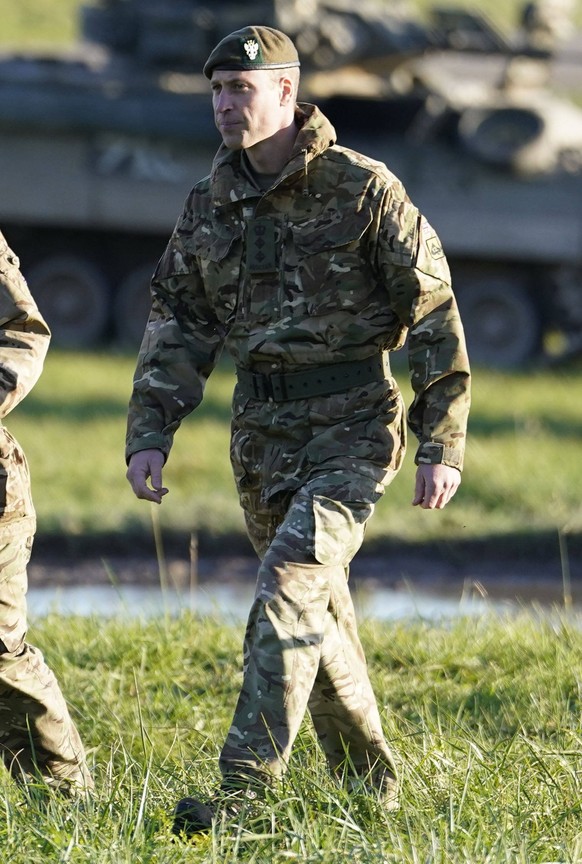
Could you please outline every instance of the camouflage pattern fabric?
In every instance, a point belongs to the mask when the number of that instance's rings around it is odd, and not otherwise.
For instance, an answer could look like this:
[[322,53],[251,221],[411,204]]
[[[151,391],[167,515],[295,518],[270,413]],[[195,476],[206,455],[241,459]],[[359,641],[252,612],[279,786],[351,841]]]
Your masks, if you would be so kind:
[[[310,399],[310,417],[288,411],[275,442],[269,440],[281,408],[270,402],[249,404],[238,394],[234,400],[231,459],[250,540],[262,561],[258,574],[257,589],[246,632],[244,681],[233,722],[219,763],[227,785],[243,777],[269,782],[285,772],[291,746],[308,707],[331,771],[348,783],[361,782],[363,788],[379,793],[388,805],[396,799],[395,763],[385,739],[359,639],[347,578],[349,564],[363,542],[366,525],[385,487],[399,470],[405,450],[406,432],[404,406],[393,378],[347,394]],[[289,465],[291,459],[299,472],[290,485]],[[379,458],[377,465],[369,457],[377,447]]]
[[[225,344],[238,366],[264,372],[281,370],[288,371],[363,358],[402,346],[406,336],[414,397],[407,420],[419,443],[416,462],[444,463],[462,469],[469,401],[469,367],[464,337],[445,256],[435,231],[409,200],[400,181],[382,164],[331,143],[336,136],[332,126],[314,106],[303,106],[295,150],[276,184],[262,195],[244,169],[240,153],[220,147],[210,176],[194,187],[154,276],[152,309],[139,356],[128,422],[127,454],[154,446],[168,455],[177,426],[202,400],[205,383]],[[256,271],[256,250],[248,250],[248,237],[256,234],[256,220],[267,217],[273,225],[265,257],[272,270]]]
[[[354,609],[348,585],[348,565],[360,547],[368,521],[382,492],[374,480],[344,470],[316,477],[286,501],[280,500],[277,507],[245,511],[250,535],[258,552],[264,555],[258,573],[256,592],[246,631],[244,649],[244,678],[233,721],[220,757],[220,766],[225,784],[235,786],[242,778],[270,783],[284,773],[297,732],[308,708],[319,740],[330,767],[339,780],[378,794],[389,806],[396,798],[396,772],[393,756],[383,734],[382,725],[357,630]],[[395,442],[399,457],[403,450],[401,442]]]
[[[267,551],[267,536],[262,522],[263,518],[280,520],[286,512],[291,493],[317,482],[320,477],[332,477],[337,500],[374,502],[397,473],[401,465],[406,441],[405,414],[401,396],[395,381],[390,378],[385,381],[351,389],[345,393],[308,399],[309,411],[304,410],[305,401],[285,403],[285,410],[275,402],[249,400],[236,391],[234,396],[230,454],[233,471],[251,542],[261,558]],[[319,534],[319,541],[324,542],[324,534]]]
[[[31,497],[29,472],[24,452],[5,428],[0,427],[0,754],[8,770],[18,779],[40,775],[48,784],[69,790],[92,788],[92,781],[87,768],[83,747],[54,674],[47,666],[40,651],[25,641],[27,629],[27,570],[35,527],[35,514]],[[39,312],[20,272],[18,260],[0,234],[0,417],[4,417],[30,390],[40,375],[50,338],[50,331]]]
[[245,673],[239,703],[220,759],[225,782],[233,786],[244,777],[275,778],[283,773],[300,723],[308,706],[332,771],[394,799],[395,771],[367,674],[347,585],[347,567],[361,544],[374,505],[400,468],[406,443],[406,421],[418,440],[416,461],[462,467],[469,405],[470,373],[462,327],[443,250],[435,232],[410,201],[400,181],[384,165],[335,144],[334,128],[315,106],[299,106],[297,143],[281,175],[265,190],[255,183],[244,154],[220,147],[210,175],[193,188],[152,281],[152,308],[139,354],[129,412],[125,456],[154,447],[168,455],[179,423],[202,401],[205,384],[225,346],[239,367],[270,375],[360,359],[402,347],[407,338],[413,401],[406,418],[395,379],[351,388],[342,393],[280,402],[248,398],[236,386],[233,400],[231,459],[249,536],[262,561],[245,641]]
[[83,789],[91,789],[93,784],[86,765],[84,749],[54,674],[49,668],[39,649],[23,641],[27,629],[26,614],[27,565],[32,544],[32,536],[14,534],[9,541],[0,543],[0,750],[4,765],[17,780],[40,776],[49,786]]

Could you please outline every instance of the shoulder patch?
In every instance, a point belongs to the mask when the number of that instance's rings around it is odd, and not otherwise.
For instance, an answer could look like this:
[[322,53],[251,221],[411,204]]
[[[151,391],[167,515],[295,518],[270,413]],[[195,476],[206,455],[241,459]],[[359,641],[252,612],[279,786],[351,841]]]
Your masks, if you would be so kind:
[[444,257],[444,251],[441,243],[435,231],[426,219],[422,219],[422,229],[423,241],[425,244],[428,252],[432,258],[437,260]]

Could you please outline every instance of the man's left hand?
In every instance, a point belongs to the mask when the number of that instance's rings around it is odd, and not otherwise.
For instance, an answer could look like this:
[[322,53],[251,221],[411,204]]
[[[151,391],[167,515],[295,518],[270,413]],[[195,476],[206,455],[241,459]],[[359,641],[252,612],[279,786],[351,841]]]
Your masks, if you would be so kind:
[[442,464],[420,464],[417,469],[414,498],[412,502],[413,506],[419,505],[424,509],[443,509],[457,491],[461,481],[461,474],[459,470],[453,467]]

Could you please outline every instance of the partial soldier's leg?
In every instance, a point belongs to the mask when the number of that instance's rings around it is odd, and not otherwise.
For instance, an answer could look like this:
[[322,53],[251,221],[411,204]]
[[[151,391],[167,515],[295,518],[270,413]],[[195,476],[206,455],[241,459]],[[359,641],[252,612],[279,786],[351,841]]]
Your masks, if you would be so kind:
[[397,783],[393,757],[385,739],[375,696],[370,683],[365,656],[359,639],[354,609],[346,575],[335,579],[332,586],[319,667],[309,702],[310,713],[319,739],[331,768],[340,780],[344,779],[349,788],[360,788],[364,791],[375,791],[389,807],[397,805]]
[[349,564],[363,542],[365,527],[381,494],[373,480],[347,472],[339,477],[321,478],[314,487],[313,505],[314,523],[314,547],[316,558],[323,563],[341,565],[330,588],[330,600],[325,621],[325,636],[322,646],[319,668],[310,697],[309,706],[315,728],[332,769],[338,776],[344,776],[350,786],[361,786],[380,795],[389,807],[395,806],[396,778],[393,757],[385,740],[375,696],[370,683],[365,656],[359,639],[354,609],[348,583]]
[[19,779],[27,775],[40,776],[50,785],[90,789],[94,785],[86,764],[84,749],[54,674],[47,666],[40,651],[25,642],[27,623],[26,605],[27,569],[32,542],[30,533],[14,533],[15,525],[11,525],[13,536],[0,544],[0,750],[3,761],[12,775]]
[[283,542],[287,532],[283,530],[277,536],[259,569],[255,598],[249,617],[245,636],[243,682],[231,727],[220,757],[220,766],[224,785],[236,787],[247,780],[257,779],[266,783],[284,774],[292,745],[307,709],[308,699],[318,670],[325,614],[329,603],[329,585],[333,578],[332,569],[318,564],[309,553],[298,549],[292,562]]
[[[245,642],[244,680],[233,723],[221,756],[221,769],[226,780],[230,775],[279,775],[284,771],[292,744],[311,696],[316,718],[316,727],[333,768],[339,771],[349,750],[355,775],[382,791],[393,794],[394,778],[392,757],[383,737],[380,720],[357,633],[346,578],[346,567],[361,544],[366,523],[373,510],[372,500],[380,496],[373,486],[366,501],[344,504],[328,496],[337,492],[337,478],[321,478],[297,493],[265,556],[259,571],[255,601],[250,615]],[[318,696],[330,675],[333,696],[319,711]],[[338,605],[350,604],[340,629],[337,623]],[[346,492],[346,475],[341,480],[342,495]],[[354,491],[363,481],[357,477]]]

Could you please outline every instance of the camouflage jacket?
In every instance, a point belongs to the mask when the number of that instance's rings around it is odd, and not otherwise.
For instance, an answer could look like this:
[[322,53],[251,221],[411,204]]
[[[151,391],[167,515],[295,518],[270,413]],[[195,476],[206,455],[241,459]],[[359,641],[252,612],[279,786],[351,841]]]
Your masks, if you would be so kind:
[[18,259],[8,246],[0,232],[0,419],[4,419],[9,412],[28,394],[40,376],[50,340],[50,332],[31,295],[25,280],[20,272]]
[[[18,259],[7,245],[3,236],[0,232],[0,417],[1,421],[25,397],[35,384],[42,370],[50,339],[50,332],[37,307],[20,272]],[[29,534],[34,531],[35,517],[25,456],[18,444],[6,428],[0,427],[0,528],[4,541],[23,532]]]
[[335,130],[315,106],[303,105],[298,108],[299,130],[292,155],[278,178],[265,193],[258,191],[239,153],[220,147],[209,176],[194,186],[152,281],[153,305],[138,360],[128,421],[127,454],[154,446],[168,454],[174,433],[181,420],[201,402],[205,382],[225,344],[240,368],[269,365],[286,371],[361,358],[401,346],[407,335],[411,380],[415,395],[407,420],[419,441],[416,460],[462,467],[469,399],[469,368],[463,332],[443,251],[435,232],[410,201],[400,181],[383,164],[335,144]]

